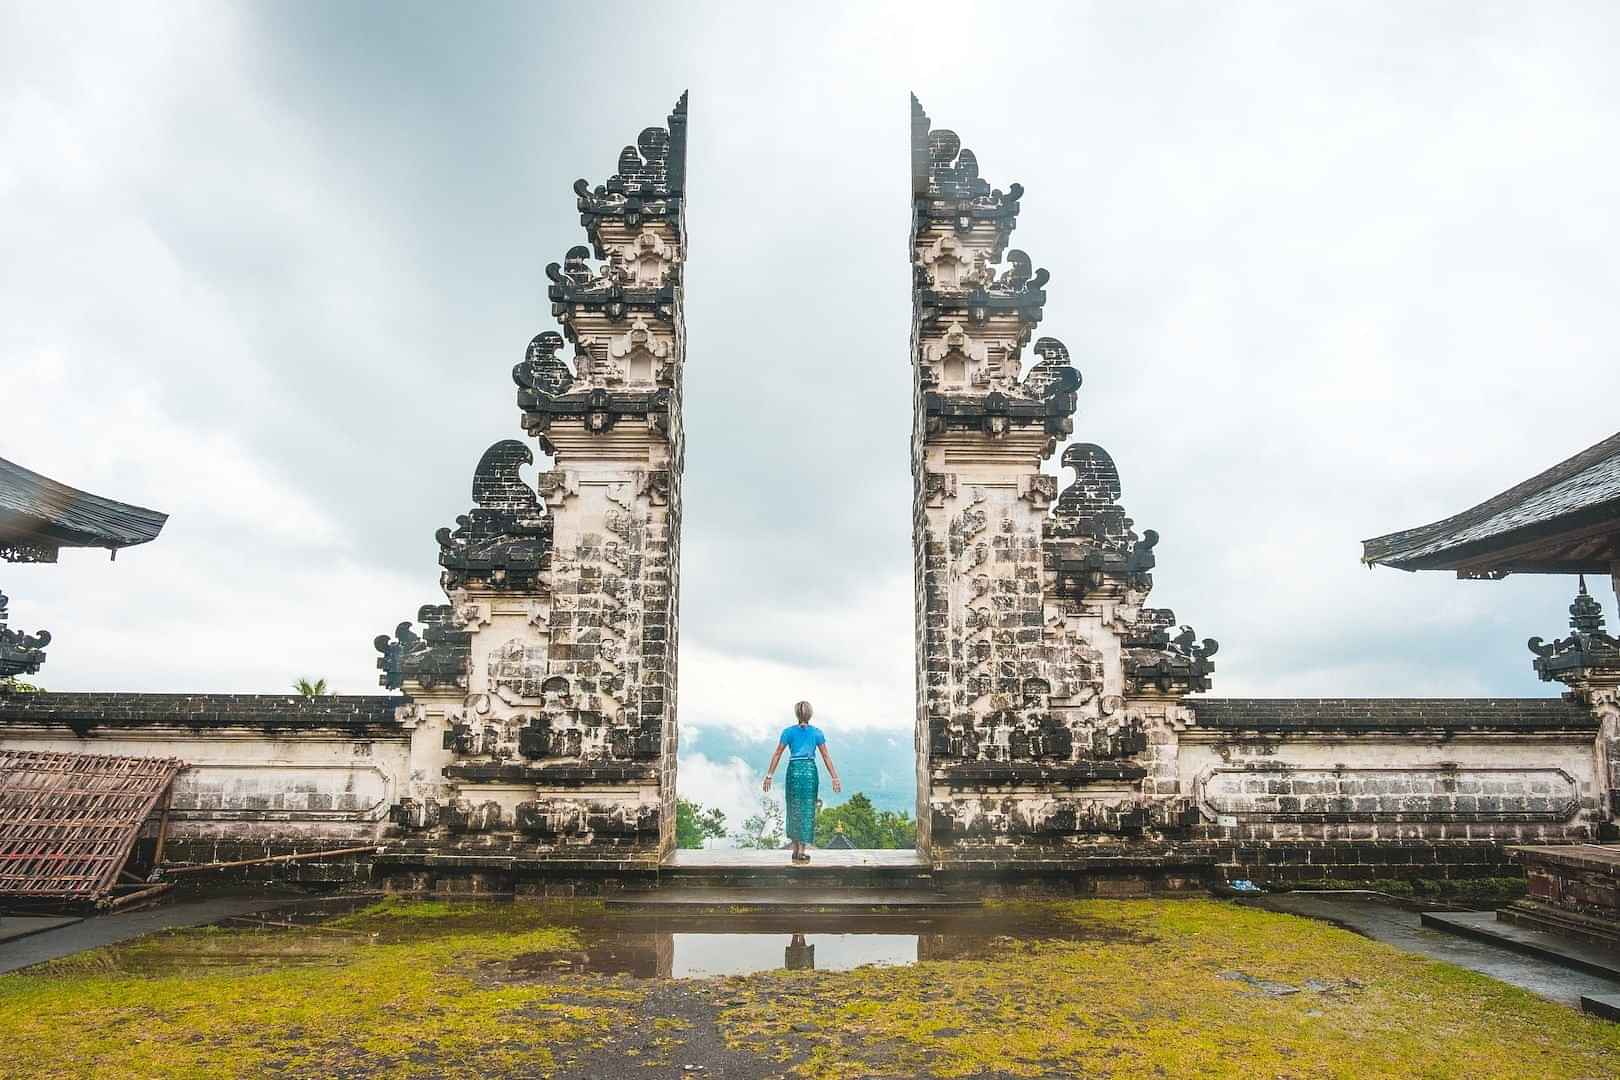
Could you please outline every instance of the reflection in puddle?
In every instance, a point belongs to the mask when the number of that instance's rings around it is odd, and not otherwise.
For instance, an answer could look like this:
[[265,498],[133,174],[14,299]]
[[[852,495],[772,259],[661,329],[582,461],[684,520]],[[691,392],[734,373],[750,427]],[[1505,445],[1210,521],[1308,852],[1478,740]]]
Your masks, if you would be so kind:
[[811,934],[673,933],[671,976],[678,978],[699,978],[750,973],[774,969],[840,971],[871,964],[901,965],[917,961],[919,934]]
[[992,926],[980,915],[937,918],[835,916],[807,917],[694,916],[652,919],[627,917],[584,920],[574,926],[581,939],[581,948],[523,955],[485,965],[486,975],[519,981],[541,975],[573,972],[653,978],[698,979],[782,970],[844,971],[868,965],[899,966],[934,960],[967,959],[1003,954],[1018,942],[1047,939],[1118,938],[1125,936],[1069,922]]

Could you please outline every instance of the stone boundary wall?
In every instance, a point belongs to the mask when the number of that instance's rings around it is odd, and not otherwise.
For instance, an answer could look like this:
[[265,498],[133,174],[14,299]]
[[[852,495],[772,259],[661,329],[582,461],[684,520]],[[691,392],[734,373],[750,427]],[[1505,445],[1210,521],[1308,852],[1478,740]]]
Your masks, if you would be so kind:
[[[389,813],[410,773],[410,731],[394,717],[403,698],[386,696],[320,696],[228,694],[63,693],[0,694],[0,741],[10,746],[41,750],[180,758],[188,765],[176,778],[166,850],[168,861],[197,863],[258,858],[381,842],[390,829]],[[293,873],[316,878],[322,873],[310,865]],[[137,851],[137,865],[150,848],[150,838]]]
[[[1136,831],[1096,838],[1082,832],[1046,835],[1033,847],[995,838],[933,851],[941,878],[983,888],[1046,880],[1082,890],[1132,889],[1135,882],[1248,878],[1274,884],[1333,879],[1494,876],[1513,873],[1504,845],[1593,840],[1609,805],[1597,745],[1600,718],[1584,706],[1561,699],[1210,699],[1192,701],[1173,714],[1157,759],[1174,763],[1174,786],[1157,779],[1148,797],[1192,806],[1184,828],[1162,828],[1148,815]],[[433,857],[389,819],[410,783],[444,765],[415,735],[402,697],[111,693],[39,693],[0,696],[0,743],[37,749],[179,757],[189,765],[178,780],[168,843],[172,861],[227,861],[375,843],[384,846],[377,877],[393,888],[480,889],[497,879],[518,892],[581,880],[598,889],[645,887],[646,864],[537,855],[507,866],[494,850]],[[1020,787],[1020,798],[1108,799],[1147,780],[1052,770],[1035,792],[1027,778],[984,766],[969,779],[991,798],[1006,784]],[[370,865],[309,863],[286,868],[281,875],[310,882],[367,879]],[[583,774],[568,780],[588,786],[601,778]]]
[[1599,719],[1590,709],[1563,699],[1212,699],[1188,701],[1192,718],[1175,733],[1179,785],[1200,810],[1196,840],[1215,845],[1215,863],[1226,877],[1247,877],[1277,883],[1333,878],[1355,880],[1395,877],[1458,877],[1514,873],[1503,848],[1508,843],[1572,843],[1593,840],[1607,815],[1608,794],[1598,752]]

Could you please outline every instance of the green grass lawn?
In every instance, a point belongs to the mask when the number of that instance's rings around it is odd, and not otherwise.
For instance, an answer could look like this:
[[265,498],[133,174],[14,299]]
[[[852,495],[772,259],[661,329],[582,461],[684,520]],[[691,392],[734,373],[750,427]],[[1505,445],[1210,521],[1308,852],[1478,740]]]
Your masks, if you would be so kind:
[[549,971],[541,964],[513,977],[512,957],[564,955],[580,947],[581,904],[460,906],[392,902],[315,928],[272,933],[217,929],[175,932],[0,978],[0,1070],[18,1077],[499,1076],[672,1076],[691,1062],[745,1076],[862,1077],[1392,1077],[1547,1078],[1620,1076],[1620,1028],[1461,969],[1409,955],[1314,921],[1209,900],[1018,904],[996,909],[992,918],[1071,925],[1073,935],[1002,941],[991,955],[843,972],[786,972],[675,982]]

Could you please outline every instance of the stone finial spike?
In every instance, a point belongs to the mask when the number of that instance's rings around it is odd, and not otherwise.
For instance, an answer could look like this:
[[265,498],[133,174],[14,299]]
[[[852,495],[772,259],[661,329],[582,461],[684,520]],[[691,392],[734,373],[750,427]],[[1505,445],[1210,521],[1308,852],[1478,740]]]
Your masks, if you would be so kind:
[[683,90],[674,109],[668,117],[669,149],[667,172],[667,187],[670,192],[679,194],[684,192],[687,136],[689,90]]
[[1605,622],[1601,604],[1589,594],[1583,575],[1579,577],[1578,593],[1569,608],[1571,628],[1577,632],[1593,634],[1602,632]]

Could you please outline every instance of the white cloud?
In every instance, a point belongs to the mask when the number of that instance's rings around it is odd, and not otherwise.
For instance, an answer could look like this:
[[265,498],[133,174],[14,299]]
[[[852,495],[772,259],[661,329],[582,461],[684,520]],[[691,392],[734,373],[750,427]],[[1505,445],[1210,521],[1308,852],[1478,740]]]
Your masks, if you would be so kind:
[[736,757],[721,762],[712,760],[702,753],[680,755],[678,769],[681,797],[689,799],[707,808],[718,808],[725,814],[728,836],[709,845],[723,847],[733,846],[732,835],[740,830],[746,819],[759,813],[762,800],[768,799],[780,805],[783,800],[781,784],[775,785],[768,796],[761,789],[762,770]]
[[818,722],[844,728],[892,728],[909,730],[914,723],[910,576],[889,578],[843,605],[773,611],[764,603],[742,612],[725,648],[711,647],[690,630],[682,643],[679,707],[683,725],[724,727],[756,736],[771,736],[791,721],[793,704],[800,700],[811,700]]

